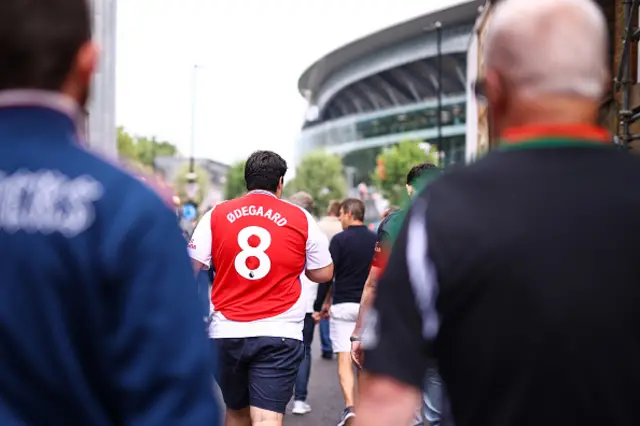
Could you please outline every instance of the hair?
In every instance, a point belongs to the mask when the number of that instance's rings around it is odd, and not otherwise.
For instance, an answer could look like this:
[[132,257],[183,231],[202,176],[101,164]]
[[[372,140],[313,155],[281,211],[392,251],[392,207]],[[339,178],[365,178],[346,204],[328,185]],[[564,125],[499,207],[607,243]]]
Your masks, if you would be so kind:
[[390,215],[391,214],[400,211],[400,208],[397,206],[393,205],[389,207],[383,212],[383,213],[381,217],[383,219]]
[[365,206],[363,201],[359,199],[355,198],[348,198],[343,200],[341,204],[341,209],[345,214],[350,213],[353,218],[358,221],[364,221],[365,210]]
[[311,214],[313,208],[314,202],[313,197],[309,194],[305,192],[301,191],[292,195],[289,200],[292,203],[302,208]]
[[332,215],[337,217],[340,213],[341,203],[339,200],[331,200],[329,203],[327,211],[328,215]]
[[287,172],[287,164],[285,160],[275,152],[269,151],[255,151],[248,159],[245,166],[244,174],[246,185],[248,191],[257,190],[265,190],[275,193],[281,180]]
[[406,185],[413,185],[416,179],[421,177],[427,169],[434,169],[438,167],[433,164],[426,162],[417,165],[411,168],[407,175],[406,180]]
[[553,94],[573,95],[590,99],[600,99],[606,91],[608,71],[608,34],[606,20],[598,5],[592,0],[504,0],[497,5],[490,19],[484,45],[484,61],[487,69],[495,69],[510,80],[511,84],[523,93],[530,95]]
[[0,90],[19,89],[34,89],[56,91],[61,90],[73,66],[77,55],[81,47],[91,40],[91,19],[90,10],[86,0],[52,0],[42,1],[0,0],[0,71]]

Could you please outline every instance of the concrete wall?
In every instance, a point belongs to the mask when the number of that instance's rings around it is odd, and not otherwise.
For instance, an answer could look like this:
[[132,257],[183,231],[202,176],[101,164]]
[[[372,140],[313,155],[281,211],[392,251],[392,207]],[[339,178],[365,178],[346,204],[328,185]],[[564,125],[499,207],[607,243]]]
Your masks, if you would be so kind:
[[91,0],[94,18],[94,38],[101,48],[101,56],[98,70],[95,75],[89,104],[88,143],[91,148],[108,156],[117,156],[117,149],[115,111],[116,35],[117,0]]

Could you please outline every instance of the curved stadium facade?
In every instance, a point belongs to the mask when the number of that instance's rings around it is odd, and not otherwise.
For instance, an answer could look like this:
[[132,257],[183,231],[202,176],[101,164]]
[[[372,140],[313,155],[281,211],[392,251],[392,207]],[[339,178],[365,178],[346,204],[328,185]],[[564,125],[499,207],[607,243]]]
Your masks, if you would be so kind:
[[[466,66],[467,51],[476,16],[482,1],[457,1],[455,6],[415,18],[360,39],[330,53],[317,61],[303,73],[298,84],[300,92],[309,102],[309,110],[297,143],[296,159],[315,149],[323,149],[342,156],[350,186],[369,181],[369,176],[375,167],[377,155],[386,147],[405,140],[418,140],[434,144],[438,135],[438,94],[442,97],[441,122],[442,142],[440,148],[440,157],[445,166],[465,160]],[[441,40],[442,76],[438,73],[437,21],[440,23]]]

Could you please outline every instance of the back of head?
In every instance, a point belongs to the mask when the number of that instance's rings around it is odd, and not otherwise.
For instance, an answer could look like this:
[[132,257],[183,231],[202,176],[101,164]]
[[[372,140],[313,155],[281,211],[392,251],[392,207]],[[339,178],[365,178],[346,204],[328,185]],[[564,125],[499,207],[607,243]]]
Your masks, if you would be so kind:
[[331,200],[328,207],[327,212],[329,216],[333,216],[337,217],[341,214],[340,213],[341,202],[337,200]]
[[73,70],[81,47],[91,40],[91,24],[90,11],[86,0],[1,0],[0,5],[0,71],[0,91],[14,89],[34,89],[60,92]]
[[275,152],[269,151],[255,151],[248,159],[245,166],[244,175],[247,188],[248,191],[257,190],[264,190],[275,193],[278,191],[280,185],[282,185],[284,176],[287,170],[287,164],[285,160]]
[[344,214],[350,214],[352,219],[356,221],[364,222],[365,210],[365,205],[363,201],[359,199],[355,198],[346,198],[341,204],[341,209]]
[[313,207],[314,203],[313,198],[310,194],[305,192],[301,191],[292,195],[289,200],[292,203],[302,208],[311,214]]
[[385,210],[381,216],[381,219],[385,219],[388,216],[392,214],[400,211],[400,209],[398,206],[394,206],[392,205]]
[[425,175],[428,170],[437,169],[437,166],[431,163],[426,162],[417,165],[411,168],[407,175],[406,180],[406,185],[413,185],[416,181],[416,180]]
[[600,101],[608,88],[608,41],[606,20],[597,4],[592,0],[503,0],[496,7],[488,25],[484,46],[484,89],[489,106],[492,134],[502,137],[508,128],[532,124],[596,124]]
[[605,94],[608,72],[608,42],[606,21],[597,4],[592,0],[505,0],[497,5],[490,20],[485,41],[485,67],[497,70],[509,79],[511,84],[520,90],[533,96],[540,94],[564,94],[599,100]]

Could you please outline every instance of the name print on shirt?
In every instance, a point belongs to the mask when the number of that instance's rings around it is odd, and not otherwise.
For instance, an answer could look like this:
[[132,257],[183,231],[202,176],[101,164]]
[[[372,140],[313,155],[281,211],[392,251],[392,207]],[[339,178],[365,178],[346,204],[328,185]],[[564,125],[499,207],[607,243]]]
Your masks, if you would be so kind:
[[89,228],[95,220],[94,202],[100,199],[103,193],[102,185],[89,176],[85,175],[73,179],[55,170],[42,170],[35,172],[20,170],[9,175],[0,170],[0,231],[11,233],[20,231],[47,234],[58,232],[69,238],[77,235]]
[[257,207],[253,205],[249,206],[244,206],[240,209],[236,209],[231,212],[227,214],[227,220],[231,223],[240,218],[246,216],[261,216],[270,220],[271,220],[279,226],[281,227],[287,225],[287,219],[283,217],[279,212],[275,212],[271,209],[264,211],[264,208],[261,206]]

